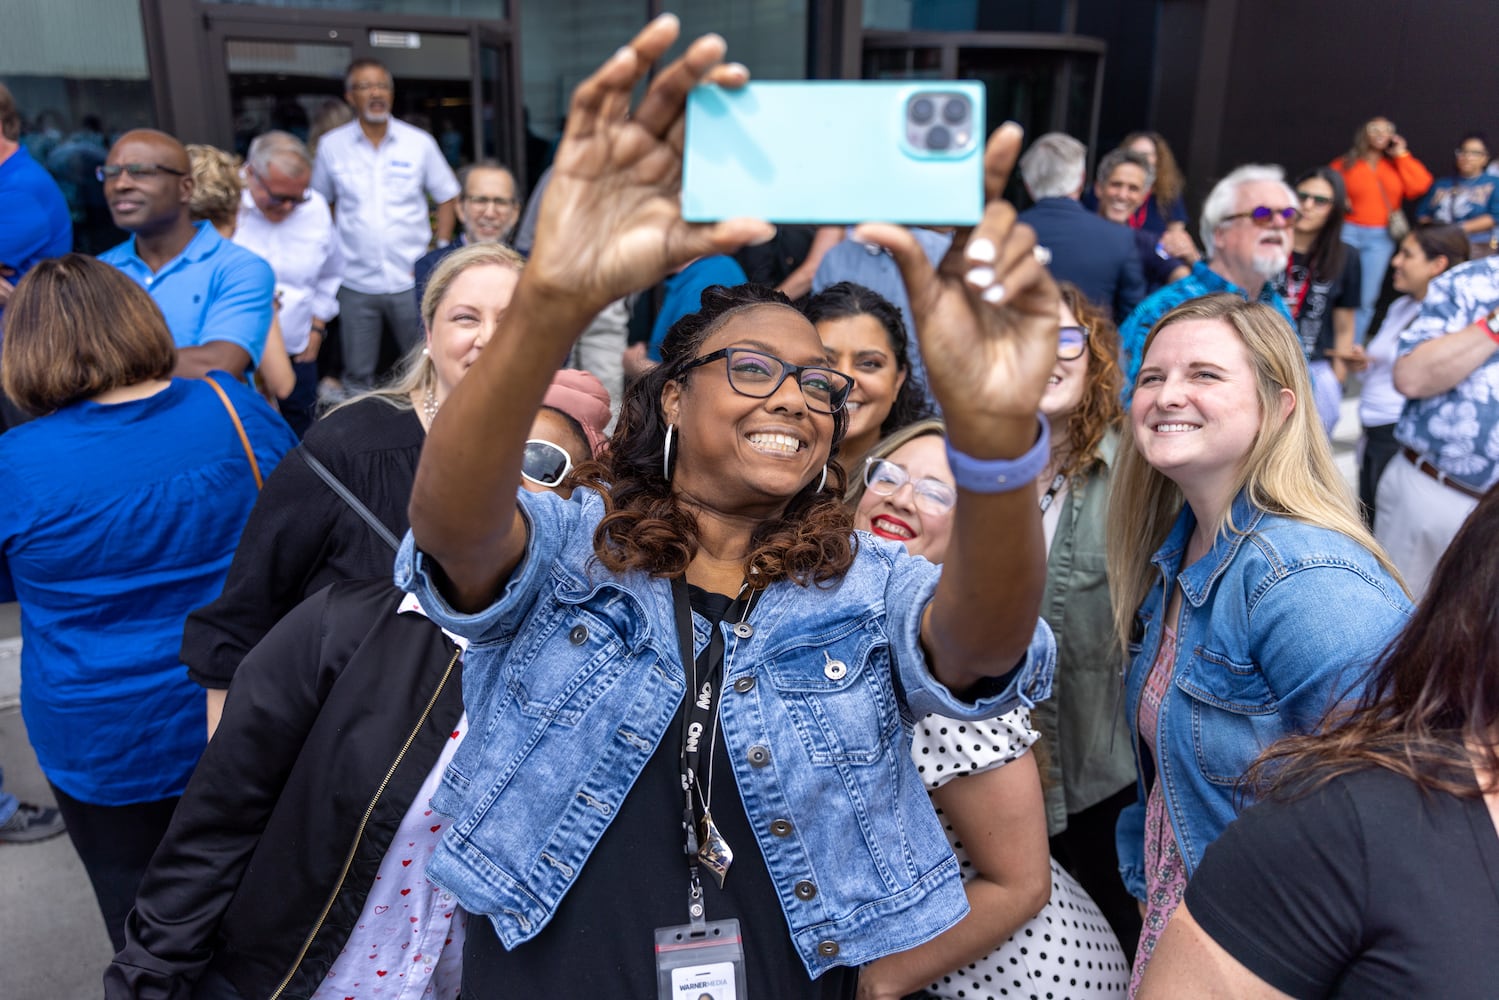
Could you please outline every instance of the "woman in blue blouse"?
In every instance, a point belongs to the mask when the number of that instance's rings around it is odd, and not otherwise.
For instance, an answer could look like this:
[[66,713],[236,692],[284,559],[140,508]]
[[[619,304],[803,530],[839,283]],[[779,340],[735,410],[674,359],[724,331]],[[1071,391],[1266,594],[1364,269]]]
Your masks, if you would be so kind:
[[1499,234],[1499,179],[1487,170],[1490,160],[1490,151],[1484,133],[1472,132],[1463,136],[1455,150],[1455,175],[1443,177],[1435,181],[1418,208],[1418,222],[1460,225],[1472,244],[1470,259],[1489,255]]
[[[22,712],[32,744],[90,878],[112,941],[118,950],[137,885],[206,741],[205,698],[176,655],[186,614],[216,596],[257,491],[257,480],[226,404],[206,380],[172,379],[176,350],[160,312],[148,294],[114,268],[85,255],[72,254],[37,265],[17,287],[7,311],[2,357],[5,392],[16,405],[38,418],[0,437],[0,601],[20,602],[22,635]],[[220,373],[212,377],[236,411],[264,476],[296,442],[289,428],[248,387]]]

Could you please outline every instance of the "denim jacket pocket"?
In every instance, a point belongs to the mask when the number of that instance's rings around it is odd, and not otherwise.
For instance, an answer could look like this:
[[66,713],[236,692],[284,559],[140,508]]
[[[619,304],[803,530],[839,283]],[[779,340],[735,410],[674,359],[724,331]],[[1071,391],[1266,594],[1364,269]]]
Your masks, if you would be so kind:
[[1188,698],[1193,746],[1201,775],[1215,785],[1236,786],[1250,765],[1268,745],[1283,734],[1277,702],[1257,664],[1242,664],[1199,645],[1179,668],[1173,683]]
[[503,684],[523,716],[553,725],[575,726],[583,716],[628,670],[630,654],[644,644],[644,611],[634,599],[618,588],[602,586],[582,594],[559,589],[546,607],[533,614],[527,628],[516,639],[504,666]]
[[876,762],[888,752],[894,731],[900,724],[892,686],[890,654],[888,648],[873,631],[852,622],[841,634],[810,637],[772,651],[763,667],[805,747],[812,764],[819,766],[864,765]]

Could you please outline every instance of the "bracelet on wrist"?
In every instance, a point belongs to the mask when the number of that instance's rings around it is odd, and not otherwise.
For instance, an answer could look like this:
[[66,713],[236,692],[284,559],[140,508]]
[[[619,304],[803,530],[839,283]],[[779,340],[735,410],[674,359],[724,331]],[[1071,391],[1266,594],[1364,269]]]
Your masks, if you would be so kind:
[[1490,339],[1499,344],[1499,310],[1488,314],[1478,321],[1478,325],[1483,328],[1490,338]]
[[957,486],[970,492],[992,494],[1006,493],[1021,489],[1032,483],[1042,472],[1050,459],[1050,440],[1049,425],[1044,415],[1038,414],[1039,432],[1035,443],[1026,453],[1014,459],[980,459],[957,451],[949,442],[946,446],[947,458]]

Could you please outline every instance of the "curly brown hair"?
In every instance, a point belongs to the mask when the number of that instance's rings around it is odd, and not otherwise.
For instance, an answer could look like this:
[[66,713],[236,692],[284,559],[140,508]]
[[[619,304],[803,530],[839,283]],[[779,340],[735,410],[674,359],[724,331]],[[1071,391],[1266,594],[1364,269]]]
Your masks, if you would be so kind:
[[[661,465],[667,427],[661,404],[662,391],[697,354],[702,343],[733,316],[757,308],[795,309],[779,291],[748,283],[735,287],[711,286],[702,293],[700,311],[681,318],[671,327],[661,345],[662,363],[626,388],[615,431],[602,458],[579,467],[571,483],[595,489],[604,500],[606,512],[592,539],[597,559],[611,571],[642,570],[657,578],[683,575],[700,546],[696,516],[679,502]],[[745,561],[745,578],[755,590],[785,578],[802,585],[825,584],[846,574],[856,553],[851,514],[842,502],[844,472],[830,459],[825,484],[811,483],[790,499],[781,515],[763,522],[755,529]],[[846,430],[846,413],[835,413],[831,450],[835,451]]]
[[1106,434],[1120,424],[1124,413],[1120,396],[1123,377],[1118,361],[1119,339],[1117,328],[1105,313],[1090,303],[1077,286],[1063,281],[1059,287],[1063,301],[1088,332],[1087,345],[1088,369],[1082,396],[1077,406],[1066,419],[1066,443],[1058,452],[1057,473],[1073,478],[1086,474],[1102,461],[1097,451]]

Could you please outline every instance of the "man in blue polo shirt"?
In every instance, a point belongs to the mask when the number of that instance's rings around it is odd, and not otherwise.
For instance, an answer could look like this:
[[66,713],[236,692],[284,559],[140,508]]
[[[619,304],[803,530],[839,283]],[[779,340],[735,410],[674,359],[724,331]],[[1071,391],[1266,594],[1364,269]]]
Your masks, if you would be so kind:
[[141,285],[160,306],[179,350],[175,376],[195,377],[219,369],[240,377],[259,360],[272,319],[275,276],[269,264],[255,254],[220,237],[208,221],[192,223],[188,205],[193,188],[187,151],[175,138],[154,130],[129,131],[116,142],[98,173],[115,224],[133,235],[129,240],[99,255]]
[[0,317],[16,282],[38,261],[69,253],[73,240],[71,217],[64,196],[49,173],[32,159],[27,149],[19,143],[20,116],[9,89],[0,83]]
[[1293,324],[1289,308],[1271,286],[1271,279],[1285,271],[1292,248],[1292,228],[1299,214],[1297,198],[1285,181],[1281,167],[1270,165],[1244,165],[1229,173],[1213,188],[1205,202],[1201,218],[1201,234],[1211,263],[1197,262],[1186,277],[1165,286],[1144,299],[1120,326],[1121,351],[1126,375],[1124,395],[1127,400],[1132,395],[1147,336],[1157,321],[1172,309],[1186,301],[1214,293],[1229,292],[1272,306]]

